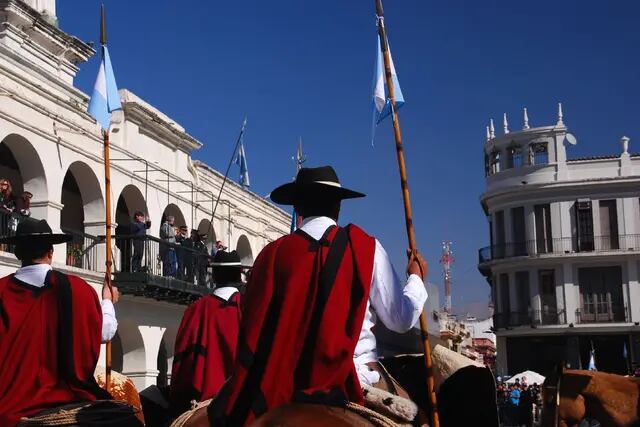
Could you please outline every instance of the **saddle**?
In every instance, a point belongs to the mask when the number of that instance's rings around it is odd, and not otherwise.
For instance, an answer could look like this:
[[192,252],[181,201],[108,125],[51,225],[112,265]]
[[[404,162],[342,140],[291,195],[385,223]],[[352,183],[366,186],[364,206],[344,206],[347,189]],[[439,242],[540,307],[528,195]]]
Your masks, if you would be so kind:
[[34,416],[26,418],[22,418],[17,427],[44,426],[78,426],[89,427],[93,426],[108,427],[143,427],[144,425],[136,416],[137,410],[125,402],[108,400],[100,400],[93,402],[87,402],[75,403],[49,409],[41,412]]

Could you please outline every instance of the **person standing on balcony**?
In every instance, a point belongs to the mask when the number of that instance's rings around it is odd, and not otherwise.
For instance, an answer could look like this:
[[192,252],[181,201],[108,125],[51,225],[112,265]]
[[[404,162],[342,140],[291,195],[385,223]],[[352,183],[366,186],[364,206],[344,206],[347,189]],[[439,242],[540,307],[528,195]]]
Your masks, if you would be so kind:
[[95,382],[94,374],[100,351],[100,344],[112,339],[117,329],[117,322],[113,305],[119,298],[118,289],[113,287],[113,295],[105,285],[102,290],[102,303],[92,287],[81,278],[52,270],[53,245],[69,242],[73,236],[65,234],[54,234],[45,220],[20,222],[14,236],[0,239],[0,243],[15,245],[15,254],[23,265],[15,273],[0,279],[0,376],[0,426],[15,426],[22,417],[28,417],[50,408],[76,402],[112,398]]
[[137,272],[142,271],[142,261],[144,253],[146,230],[151,227],[151,222],[142,211],[136,211],[134,214],[134,221],[131,225],[130,234],[134,236],[133,241],[132,272]]
[[176,266],[177,262],[175,249],[172,245],[176,244],[176,235],[174,227],[175,221],[174,216],[167,216],[160,230],[160,237],[166,244],[160,246],[160,254],[163,265],[163,276],[168,277],[175,277],[176,273]]
[[177,333],[172,371],[171,398],[172,409],[177,414],[189,409],[191,400],[204,401],[211,398],[217,394],[225,381],[231,374],[235,358],[241,314],[240,310],[241,268],[240,258],[235,251],[229,252],[221,250],[216,253],[212,264],[215,280],[218,285],[213,294],[205,296],[190,305],[186,310]]
[[179,245],[176,249],[177,265],[177,272],[176,277],[180,280],[185,280],[186,276],[185,271],[185,259],[186,255],[185,244],[188,239],[186,234],[187,234],[188,227],[183,225],[179,227],[176,236],[176,244]]
[[1,223],[0,235],[12,235],[15,233],[17,226],[17,221],[14,220],[12,215],[15,209],[15,197],[12,191],[12,187],[10,181],[7,179],[2,178],[0,181],[0,216],[0,225]]
[[195,237],[194,246],[194,250],[195,262],[197,277],[197,284],[201,286],[207,286],[207,269],[209,265],[209,259],[210,261],[208,250],[203,240],[206,237],[197,233]]

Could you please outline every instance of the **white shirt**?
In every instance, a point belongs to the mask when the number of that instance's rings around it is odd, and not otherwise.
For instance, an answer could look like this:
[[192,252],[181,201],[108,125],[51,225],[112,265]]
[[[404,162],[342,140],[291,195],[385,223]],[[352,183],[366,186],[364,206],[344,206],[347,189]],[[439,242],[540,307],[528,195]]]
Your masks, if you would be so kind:
[[[19,280],[32,286],[39,287],[43,287],[47,273],[53,268],[48,264],[35,264],[33,265],[26,266],[17,270],[14,277]],[[111,300],[102,300],[101,305],[103,318],[102,331],[102,341],[103,343],[111,340],[116,333],[118,325],[113,304]]]
[[219,287],[214,290],[213,294],[227,301],[237,292],[238,292],[238,289],[234,287],[222,286],[224,287]]
[[[419,276],[411,274],[404,285],[400,281],[385,250],[376,238],[372,281],[364,321],[354,355],[354,361],[360,382],[364,384],[371,385],[379,381],[380,377],[377,372],[369,370],[365,363],[378,361],[376,345],[376,338],[371,330],[379,317],[386,327],[394,332],[403,333],[409,331],[417,322],[428,296],[422,280]],[[300,229],[316,240],[320,240],[328,227],[337,224],[333,219],[326,217],[310,217],[303,220]]]

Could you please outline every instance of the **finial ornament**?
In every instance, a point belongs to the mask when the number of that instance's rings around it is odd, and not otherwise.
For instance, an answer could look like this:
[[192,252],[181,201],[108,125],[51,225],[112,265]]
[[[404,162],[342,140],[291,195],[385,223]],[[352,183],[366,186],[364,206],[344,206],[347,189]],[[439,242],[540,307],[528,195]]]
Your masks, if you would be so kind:
[[622,146],[623,154],[628,153],[628,150],[630,138],[626,136],[622,136],[620,140]]
[[504,134],[508,134],[509,133],[507,117],[507,113],[503,113],[503,130]]
[[490,128],[489,126],[490,131],[490,135],[491,139],[495,138],[495,129],[493,119],[490,119]]
[[491,138],[489,126],[486,126],[486,141],[490,141]]
[[558,103],[558,117],[557,126],[564,126],[563,117],[562,103]]
[[524,107],[524,121],[523,130],[527,130],[530,129],[529,122],[528,114],[527,109],[528,108]]

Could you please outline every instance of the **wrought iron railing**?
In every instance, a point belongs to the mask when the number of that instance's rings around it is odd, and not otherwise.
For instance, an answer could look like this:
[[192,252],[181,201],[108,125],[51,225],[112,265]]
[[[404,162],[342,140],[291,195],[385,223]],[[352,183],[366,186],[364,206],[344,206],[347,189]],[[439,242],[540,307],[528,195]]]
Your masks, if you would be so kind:
[[601,304],[588,305],[576,310],[576,323],[580,324],[593,323],[627,323],[631,321],[630,311],[628,307],[619,305],[610,305],[607,303],[599,303]]
[[524,242],[511,242],[484,247],[479,250],[479,263],[481,264],[489,262],[493,260],[509,258],[521,256],[535,256],[547,254],[562,255],[568,255],[577,253],[604,252],[636,252],[640,251],[640,234],[628,234],[630,235],[608,236],[599,236],[583,238],[571,237],[529,240]]
[[104,238],[100,238],[83,232],[67,229],[62,229],[63,232],[72,235],[73,239],[66,244],[66,265],[93,271],[105,271],[104,261],[100,262],[100,250],[104,251],[104,246],[99,245],[104,242]]
[[548,309],[543,310],[533,310],[504,313],[496,313],[493,317],[495,329],[504,329],[510,327],[522,326],[551,325],[559,325],[566,324],[566,316],[564,310]]

